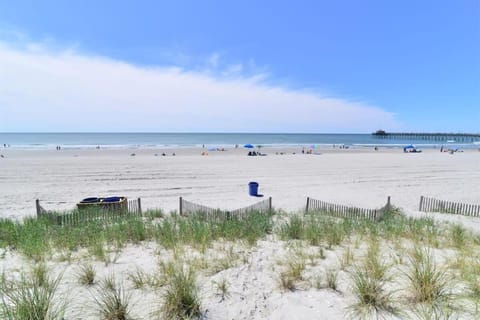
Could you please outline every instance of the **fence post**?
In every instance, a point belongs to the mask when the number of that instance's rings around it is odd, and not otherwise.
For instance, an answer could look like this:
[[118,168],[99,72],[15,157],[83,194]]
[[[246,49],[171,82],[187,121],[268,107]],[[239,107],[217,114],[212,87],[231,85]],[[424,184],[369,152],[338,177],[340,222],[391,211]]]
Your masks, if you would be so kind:
[[38,199],[36,199],[36,208],[37,218],[41,216],[40,200]]
[[179,197],[179,214],[182,215],[183,215],[182,201],[182,197]]
[[306,212],[304,213],[308,213],[309,207],[310,199],[311,198],[307,197],[306,208]]
[[391,196],[388,196],[387,199],[387,206],[386,204],[387,208],[385,209],[390,210],[391,208]]
[[139,215],[142,215],[141,199],[140,197],[137,199],[138,207],[138,211]]
[[269,214],[272,214],[272,197],[269,197]]
[[422,211],[422,207],[424,199],[423,195],[422,197],[421,195],[420,200],[419,207],[419,211]]

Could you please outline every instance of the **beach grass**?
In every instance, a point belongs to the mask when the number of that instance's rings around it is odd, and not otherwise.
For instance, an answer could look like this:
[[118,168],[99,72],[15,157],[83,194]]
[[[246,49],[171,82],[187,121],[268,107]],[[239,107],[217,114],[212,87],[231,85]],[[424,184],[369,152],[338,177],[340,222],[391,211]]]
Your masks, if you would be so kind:
[[[278,252],[282,257],[279,272],[274,276],[282,292],[305,290],[306,279],[319,290],[327,288],[353,296],[354,302],[347,310],[354,318],[380,317],[400,314],[395,300],[403,302],[402,311],[419,318],[431,316],[448,317],[466,314],[477,316],[480,312],[480,237],[459,225],[438,223],[431,218],[411,218],[403,216],[397,209],[393,209],[380,221],[338,218],[315,213],[306,215],[294,214],[274,218],[261,212],[253,212],[244,219],[234,218],[211,221],[199,215],[182,216],[155,211],[146,216],[125,216],[112,219],[91,219],[68,225],[60,225],[48,218],[28,218],[22,221],[0,219],[0,246],[10,252],[17,252],[36,264],[29,274],[28,288],[47,288],[51,282],[47,265],[53,254],[69,255],[70,259],[81,259],[86,252],[89,257],[108,264],[116,263],[125,246],[154,245],[159,255],[158,271],[148,274],[140,268],[127,270],[123,275],[133,289],[160,292],[157,316],[161,318],[185,319],[201,315],[201,301],[196,279],[198,274],[208,277],[224,270],[240,267],[251,267],[255,250],[265,242],[282,242],[286,252]],[[118,319],[129,314],[131,309],[130,289],[119,285],[114,277],[107,277],[98,284],[96,270],[89,264],[82,264],[77,270],[76,278],[79,284],[89,286],[94,293],[98,313],[105,319]],[[215,295],[223,302],[231,295],[230,278],[214,282]],[[1,284],[3,291],[20,292],[20,283],[7,280],[3,273]],[[11,311],[4,302],[2,308],[3,315]],[[16,303],[2,293],[9,306]],[[452,281],[453,274],[458,276],[460,285]],[[280,257],[273,255],[272,262]],[[447,251],[448,257],[441,256]],[[435,259],[440,252],[440,260]]]
[[57,293],[60,282],[62,278],[62,274],[52,278],[45,266],[40,269],[33,270],[30,275],[22,275],[20,280],[5,280],[0,283],[0,294],[2,298],[0,304],[0,315],[2,319],[11,320],[41,320],[45,319],[54,320],[62,320],[67,302],[65,298],[59,297]]
[[201,315],[201,303],[198,288],[196,282],[196,277],[194,271],[190,268],[172,264],[164,270],[167,270],[166,279],[167,279],[165,292],[163,294],[163,301],[158,314],[165,319],[183,320],[196,318]]
[[453,292],[454,280],[447,272],[447,270],[439,266],[435,261],[431,251],[427,248],[421,248],[415,247],[409,258],[410,265],[405,274],[407,280],[409,296],[411,301],[418,305],[417,308],[425,308],[434,310],[437,313],[446,314],[455,310],[455,302],[459,302]]
[[96,305],[96,310],[100,318],[104,320],[126,320],[130,319],[131,307],[131,294],[126,291],[123,284],[118,283],[114,275],[112,274],[101,281],[100,286],[94,289],[93,297]]
[[81,265],[80,265],[77,272],[77,278],[78,282],[82,285],[88,286],[92,286],[95,282],[96,278],[96,270],[92,264],[90,263],[85,263]]
[[325,273],[326,283],[326,287],[334,291],[339,291],[338,288],[338,271],[332,268],[328,268]]
[[135,271],[129,272],[127,277],[132,283],[134,288],[137,289],[142,289],[150,282],[149,280],[149,276],[145,271],[138,267],[134,270]]
[[370,241],[366,256],[360,264],[355,265],[350,275],[352,282],[352,292],[356,300],[355,303],[349,306],[350,316],[356,319],[377,319],[392,315],[397,316],[401,315],[400,309],[397,304],[392,292],[388,292],[385,287],[391,279],[387,274],[388,265],[383,261],[378,243],[376,237]]
[[295,291],[298,287],[298,282],[304,279],[302,274],[306,267],[306,264],[304,259],[297,255],[293,255],[295,256],[290,257],[284,262],[286,267],[284,271],[280,275],[280,279],[279,279],[281,287],[285,290]]
[[23,221],[16,221],[5,219],[0,220],[0,245],[5,248],[10,247],[14,248],[27,257],[35,261],[42,261],[54,251],[75,251],[81,248],[87,248],[91,254],[99,260],[108,264],[113,260],[106,247],[120,249],[127,244],[138,244],[144,241],[154,241],[163,247],[170,249],[180,245],[191,245],[204,251],[215,241],[221,239],[234,241],[245,240],[249,245],[254,245],[256,241],[272,231],[272,223],[271,216],[260,212],[253,212],[244,219],[233,218],[221,221],[207,221],[196,216],[184,217],[173,215],[162,218],[158,221],[137,216],[128,216],[107,220],[101,219],[97,220],[91,219],[70,225],[59,225],[47,218],[28,218]]
[[213,284],[216,291],[216,295],[220,297],[221,298],[220,302],[221,302],[230,297],[230,294],[229,289],[230,285],[227,279],[226,278],[222,278],[222,279],[218,281],[214,281]]

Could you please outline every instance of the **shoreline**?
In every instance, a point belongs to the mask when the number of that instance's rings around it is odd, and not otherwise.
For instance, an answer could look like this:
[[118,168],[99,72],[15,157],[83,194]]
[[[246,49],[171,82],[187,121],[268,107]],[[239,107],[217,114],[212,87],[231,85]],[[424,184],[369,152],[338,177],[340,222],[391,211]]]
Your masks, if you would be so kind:
[[[115,145],[78,145],[58,144],[36,145],[14,145],[0,146],[0,152],[15,151],[47,151],[56,150],[57,146],[64,150],[80,151],[89,150],[177,150],[202,149],[206,150],[211,149],[216,149],[235,150],[239,149],[249,150],[240,145],[235,146],[230,143],[212,143],[210,144],[192,144],[180,145],[176,144],[156,145],[141,144]],[[323,150],[338,149],[342,147],[346,149],[353,149],[366,150],[374,148],[392,150],[401,150],[407,145],[412,145],[408,142],[403,143],[394,143],[388,144],[382,143],[378,144],[372,143],[366,143],[362,144],[356,143],[351,144],[337,143],[313,143],[315,144],[303,143],[275,144],[259,144],[261,149],[270,149],[274,150],[285,149],[319,149]],[[441,148],[452,149],[456,149],[464,151],[480,151],[480,143],[413,143],[417,148],[428,150],[437,150]],[[259,149],[258,144],[254,144],[254,150]]]

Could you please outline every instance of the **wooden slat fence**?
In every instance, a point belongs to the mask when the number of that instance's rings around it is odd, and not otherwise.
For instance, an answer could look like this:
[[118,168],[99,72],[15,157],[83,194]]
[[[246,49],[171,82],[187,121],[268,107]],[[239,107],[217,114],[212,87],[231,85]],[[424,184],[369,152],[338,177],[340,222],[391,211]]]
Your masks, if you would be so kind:
[[111,204],[107,207],[92,206],[91,208],[77,209],[63,213],[47,210],[40,205],[40,200],[36,200],[37,217],[46,217],[53,222],[60,225],[76,225],[82,223],[94,221],[103,222],[112,221],[128,217],[137,216],[142,217],[141,198],[136,199],[131,199],[122,204]]
[[269,198],[249,206],[229,211],[230,210],[225,210],[217,209],[202,205],[191,202],[184,199],[181,196],[179,199],[179,211],[180,215],[184,216],[188,216],[195,215],[200,216],[208,220],[213,222],[217,222],[234,218],[243,219],[247,218],[251,212],[261,212],[269,214],[273,213],[272,212],[272,199],[270,196]]
[[379,209],[370,209],[354,207],[343,205],[330,203],[308,197],[307,196],[306,213],[318,213],[341,218],[362,219],[366,219],[374,221],[378,221],[382,219],[386,212],[391,209],[390,197],[387,198],[387,204]]
[[421,196],[419,206],[419,211],[426,212],[434,212],[452,214],[456,214],[474,217],[480,217],[480,205],[476,204],[470,204],[440,200],[432,198]]

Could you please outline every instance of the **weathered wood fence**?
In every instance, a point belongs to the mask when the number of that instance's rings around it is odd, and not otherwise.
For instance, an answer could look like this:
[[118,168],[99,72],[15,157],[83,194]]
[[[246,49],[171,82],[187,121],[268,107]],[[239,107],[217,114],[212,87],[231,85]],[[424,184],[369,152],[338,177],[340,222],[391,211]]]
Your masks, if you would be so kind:
[[179,211],[180,215],[185,216],[189,216],[194,215],[202,217],[207,220],[215,222],[232,219],[243,219],[247,218],[250,213],[255,212],[259,212],[268,214],[272,214],[272,198],[270,197],[264,200],[243,208],[232,210],[225,210],[217,209],[202,205],[191,202],[184,199],[181,196],[179,199]]
[[305,210],[306,213],[318,213],[327,215],[335,217],[345,218],[360,219],[366,219],[370,220],[377,221],[381,220],[387,211],[391,209],[390,195],[387,199],[387,203],[382,208],[378,209],[368,209],[348,206],[337,204],[330,203],[308,197]]
[[75,225],[86,222],[94,221],[103,222],[116,220],[127,217],[138,216],[142,216],[141,199],[139,198],[127,200],[125,204],[108,204],[110,205],[105,207],[97,206],[92,206],[91,208],[75,209],[70,211],[62,212],[47,210],[41,206],[39,198],[36,201],[36,205],[37,217],[45,217],[54,223],[61,225]]
[[456,214],[474,217],[480,217],[480,205],[454,202],[447,201],[421,196],[419,206],[419,211],[426,212],[436,212],[441,213]]

